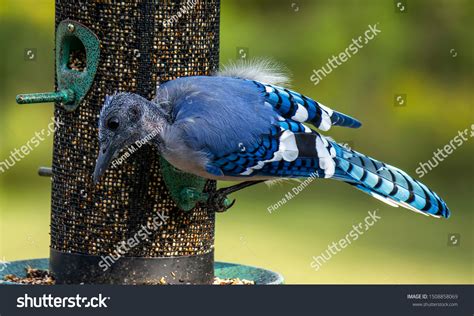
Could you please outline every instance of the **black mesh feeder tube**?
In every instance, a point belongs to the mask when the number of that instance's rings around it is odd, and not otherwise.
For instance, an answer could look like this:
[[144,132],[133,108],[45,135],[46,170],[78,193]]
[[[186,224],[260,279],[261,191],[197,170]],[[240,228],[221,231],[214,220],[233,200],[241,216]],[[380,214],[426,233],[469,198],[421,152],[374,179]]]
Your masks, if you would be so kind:
[[[178,207],[169,192],[161,171],[163,163],[153,148],[145,144],[119,166],[110,168],[99,184],[94,185],[92,176],[98,151],[98,117],[106,96],[122,91],[135,92],[149,99],[153,97],[158,83],[184,76],[205,75],[217,70],[219,48],[219,0],[193,1],[98,1],[82,2],[56,0],[56,92],[19,96],[16,101],[23,103],[55,101],[55,118],[60,127],[55,131],[52,173],[52,193],[50,269],[57,283],[168,284],[210,284],[214,277],[214,211],[198,205],[186,212]],[[180,179],[200,186],[206,192],[215,191],[215,183],[184,174]],[[171,166],[165,164],[169,174]]]

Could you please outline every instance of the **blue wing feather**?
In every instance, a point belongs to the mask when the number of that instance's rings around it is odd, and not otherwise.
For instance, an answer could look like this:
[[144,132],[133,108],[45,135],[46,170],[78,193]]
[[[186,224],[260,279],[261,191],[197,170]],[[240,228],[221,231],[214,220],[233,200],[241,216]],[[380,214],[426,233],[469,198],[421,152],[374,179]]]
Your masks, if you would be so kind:
[[[275,122],[270,129],[268,133],[261,135],[261,138],[254,145],[242,150],[219,156],[210,163],[215,166],[221,169],[225,176],[236,177],[281,177],[296,178],[312,176],[327,177],[327,170],[320,165],[320,157],[317,150],[316,140],[324,137],[300,123],[288,120]],[[281,140],[284,135],[296,138],[293,144],[298,151],[298,155],[293,160],[289,161],[280,156],[281,146],[285,146],[285,142]],[[314,148],[309,155],[307,150],[301,147],[305,144],[298,146],[298,142],[304,138],[312,144]],[[327,147],[319,148],[330,156],[330,149],[332,146],[326,141]]]
[[301,122],[307,122],[311,123],[316,127],[323,130],[328,130],[333,125],[355,128],[361,127],[361,123],[357,120],[347,115],[330,109],[312,99],[294,91],[284,88],[269,84],[265,84],[257,81],[251,81],[257,86],[259,90],[265,96],[265,101],[272,105],[279,114],[285,118],[292,119]]

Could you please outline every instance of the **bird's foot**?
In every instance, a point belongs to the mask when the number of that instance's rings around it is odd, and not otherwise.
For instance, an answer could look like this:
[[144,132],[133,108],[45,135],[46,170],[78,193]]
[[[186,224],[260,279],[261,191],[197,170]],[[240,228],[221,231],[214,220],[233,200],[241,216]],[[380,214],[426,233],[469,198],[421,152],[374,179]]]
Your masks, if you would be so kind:
[[214,209],[217,212],[224,212],[234,205],[235,199],[231,201],[231,200],[227,198],[228,195],[248,187],[252,186],[261,182],[264,180],[259,180],[257,181],[250,181],[242,182],[232,186],[228,187],[222,188],[212,193],[210,193],[207,202],[210,208]]
[[238,184],[228,187],[222,188],[213,192],[205,193],[197,190],[191,187],[185,188],[181,190],[181,200],[186,201],[186,205],[193,205],[188,208],[183,210],[187,211],[191,210],[195,203],[201,203],[211,210],[218,212],[225,212],[234,205],[236,199],[230,200],[227,196],[232,193],[236,192],[244,188],[263,182],[263,180],[256,181],[250,181],[242,182]]
[[196,203],[201,203],[211,210],[218,212],[223,212],[228,210],[235,202],[235,200],[232,201],[226,197],[229,193],[227,190],[223,189],[218,190],[214,192],[208,193],[200,192],[193,188],[189,187],[185,188],[181,191],[181,200],[183,205],[187,205],[191,206],[185,209],[181,208],[185,211],[190,211]]
[[210,192],[207,202],[208,207],[216,212],[224,212],[226,211],[233,206],[236,200],[235,199],[231,201],[227,196],[227,192],[224,192],[220,190],[215,191],[217,192],[211,193]]

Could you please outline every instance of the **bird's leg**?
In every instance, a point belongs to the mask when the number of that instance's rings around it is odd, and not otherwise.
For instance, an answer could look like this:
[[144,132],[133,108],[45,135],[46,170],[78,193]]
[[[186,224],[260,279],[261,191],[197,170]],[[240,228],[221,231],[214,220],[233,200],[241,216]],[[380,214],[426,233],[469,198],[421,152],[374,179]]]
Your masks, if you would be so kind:
[[260,180],[256,181],[248,181],[242,182],[232,186],[223,188],[217,190],[213,193],[210,193],[207,202],[208,206],[213,209],[217,212],[223,212],[229,209],[235,203],[235,199],[231,202],[227,199],[227,195],[236,192],[240,190],[259,183],[264,182],[264,180]]

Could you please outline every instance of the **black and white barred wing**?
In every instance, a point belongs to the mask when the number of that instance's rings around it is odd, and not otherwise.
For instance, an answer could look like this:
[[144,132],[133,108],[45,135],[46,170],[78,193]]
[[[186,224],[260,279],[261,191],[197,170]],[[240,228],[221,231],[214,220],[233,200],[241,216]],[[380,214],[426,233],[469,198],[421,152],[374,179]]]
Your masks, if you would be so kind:
[[335,111],[312,99],[294,91],[281,87],[269,84],[262,83],[258,81],[251,81],[257,86],[259,90],[264,96],[265,102],[269,104],[283,117],[301,123],[305,122],[310,123],[320,130],[326,131],[330,129],[332,125],[354,128],[360,127],[361,123],[357,120],[345,114]]
[[211,171],[217,167],[225,176],[240,177],[275,177],[290,178],[311,177],[329,178],[333,176],[336,167],[335,160],[336,153],[330,141],[323,136],[301,123],[283,118],[272,126],[268,134],[262,135],[254,145],[239,151],[219,157],[213,161]]

